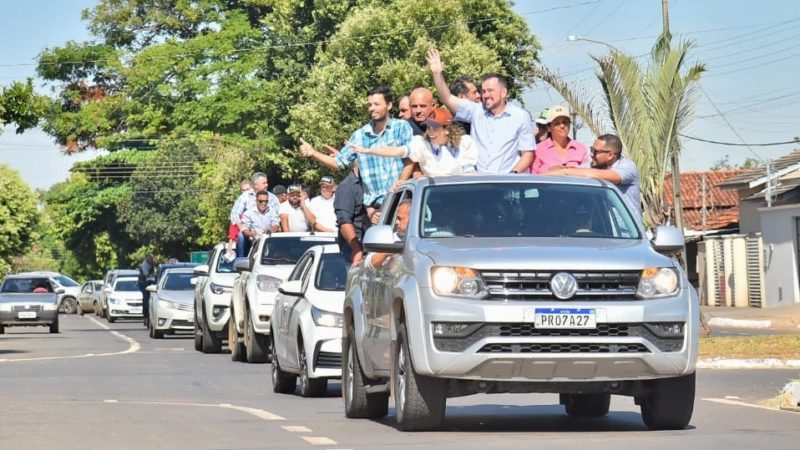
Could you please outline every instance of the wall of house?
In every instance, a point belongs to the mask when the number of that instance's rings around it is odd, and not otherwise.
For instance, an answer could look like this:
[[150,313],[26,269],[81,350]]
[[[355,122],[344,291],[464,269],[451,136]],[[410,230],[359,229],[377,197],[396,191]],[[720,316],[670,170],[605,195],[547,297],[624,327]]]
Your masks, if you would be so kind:
[[759,232],[761,231],[761,222],[759,208],[765,206],[763,201],[757,200],[740,200],[739,207],[739,233],[744,234]]
[[765,276],[764,307],[772,307],[800,303],[800,287],[798,287],[797,230],[795,223],[795,218],[800,216],[800,204],[768,208],[764,207],[756,209],[760,216],[760,226],[763,238],[765,257]]

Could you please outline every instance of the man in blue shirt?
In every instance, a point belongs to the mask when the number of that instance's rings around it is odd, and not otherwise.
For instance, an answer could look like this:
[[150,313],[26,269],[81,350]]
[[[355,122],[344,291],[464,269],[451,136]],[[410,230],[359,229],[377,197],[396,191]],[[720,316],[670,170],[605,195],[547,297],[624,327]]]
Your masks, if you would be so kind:
[[427,58],[440,101],[454,114],[456,121],[467,122],[471,125],[470,135],[478,154],[477,172],[482,173],[526,173],[532,163],[535,144],[530,114],[526,111],[507,102],[508,82],[504,76],[492,73],[483,75],[481,83],[481,105],[452,95],[443,76],[443,65],[437,50],[429,50]]
[[[335,157],[317,151],[302,138],[300,152],[305,158],[312,158],[321,164],[333,170],[342,170],[351,166],[357,159],[364,192],[363,204],[378,210],[386,194],[398,179],[406,180],[410,177],[413,164],[406,163],[400,158],[387,158],[356,152],[349,145],[345,145]],[[407,121],[389,117],[392,104],[392,93],[388,87],[379,87],[371,90],[368,96],[368,104],[371,120],[352,134],[348,142],[367,148],[391,147],[401,147],[409,143],[413,135],[411,128]]]
[[555,167],[546,173],[553,175],[587,177],[600,179],[614,183],[623,195],[623,199],[639,223],[643,223],[641,200],[640,177],[635,163],[622,155],[622,142],[618,136],[611,134],[605,134],[597,138],[591,148],[592,168],[567,168]]

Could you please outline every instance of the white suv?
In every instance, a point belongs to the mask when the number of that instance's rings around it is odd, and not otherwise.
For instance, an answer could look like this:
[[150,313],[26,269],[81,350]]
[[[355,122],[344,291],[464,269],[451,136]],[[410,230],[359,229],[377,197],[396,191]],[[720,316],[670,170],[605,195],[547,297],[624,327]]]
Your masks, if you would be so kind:
[[267,362],[268,350],[268,336],[270,328],[270,319],[280,283],[287,279],[295,264],[307,249],[315,245],[336,242],[336,235],[332,233],[285,232],[265,235],[259,238],[253,245],[247,259],[241,258],[233,264],[240,274],[234,282],[229,323],[228,339],[232,360],[259,363]]
[[204,353],[220,353],[222,345],[222,340],[227,337],[227,326],[229,321],[232,287],[237,274],[233,268],[233,262],[227,262],[223,257],[225,253],[225,243],[219,243],[211,250],[207,264],[194,267],[194,273],[197,277],[194,296],[195,300],[194,339],[195,349]]

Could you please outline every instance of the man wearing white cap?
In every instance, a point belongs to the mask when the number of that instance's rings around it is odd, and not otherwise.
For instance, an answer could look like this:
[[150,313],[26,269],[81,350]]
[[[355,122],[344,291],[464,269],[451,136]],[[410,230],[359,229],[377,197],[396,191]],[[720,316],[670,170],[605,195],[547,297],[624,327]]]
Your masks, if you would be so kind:
[[541,142],[549,138],[548,115],[548,109],[544,109],[540,114],[535,121],[537,128],[534,135],[535,141],[537,145]]
[[320,194],[309,201],[309,207],[316,218],[316,222],[312,224],[313,231],[328,232],[337,232],[337,221],[334,208],[335,193],[336,185],[332,176],[325,176],[320,179],[319,185],[320,187]]

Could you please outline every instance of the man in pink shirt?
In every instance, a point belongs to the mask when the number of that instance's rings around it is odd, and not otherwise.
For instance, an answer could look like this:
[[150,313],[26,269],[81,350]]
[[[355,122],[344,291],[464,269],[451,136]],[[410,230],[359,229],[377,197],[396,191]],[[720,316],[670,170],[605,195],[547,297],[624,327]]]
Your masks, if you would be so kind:
[[552,168],[579,167],[589,167],[590,158],[586,148],[583,144],[569,137],[571,119],[568,110],[562,106],[556,105],[548,109],[548,124],[550,137],[539,143],[536,147],[533,162],[530,167],[530,172],[534,174],[544,174]]

